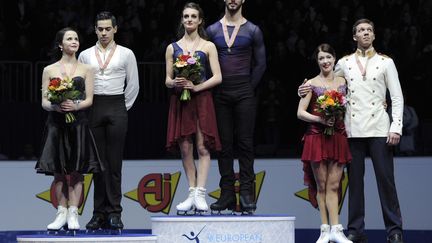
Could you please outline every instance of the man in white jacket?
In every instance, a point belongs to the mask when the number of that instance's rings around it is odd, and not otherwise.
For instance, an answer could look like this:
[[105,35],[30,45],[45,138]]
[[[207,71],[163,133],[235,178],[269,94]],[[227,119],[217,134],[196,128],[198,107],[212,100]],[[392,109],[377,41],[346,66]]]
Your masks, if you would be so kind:
[[[376,52],[372,44],[375,38],[373,22],[367,19],[359,19],[353,26],[353,38],[357,45],[357,50],[353,53],[340,59],[335,68],[335,75],[346,77],[348,87],[347,97],[348,101],[345,117],[345,124],[353,159],[349,167],[349,195],[348,238],[354,242],[367,242],[367,237],[364,231],[365,225],[364,221],[365,213],[364,182],[365,164],[365,156],[370,155],[374,167],[385,225],[387,233],[387,243],[402,243],[402,220],[394,177],[393,146],[398,144],[402,133],[403,97],[397,71],[393,60],[389,57]],[[386,95],[388,89],[391,100],[391,120],[385,108]],[[299,95],[307,93],[309,89],[305,84],[299,88]]]

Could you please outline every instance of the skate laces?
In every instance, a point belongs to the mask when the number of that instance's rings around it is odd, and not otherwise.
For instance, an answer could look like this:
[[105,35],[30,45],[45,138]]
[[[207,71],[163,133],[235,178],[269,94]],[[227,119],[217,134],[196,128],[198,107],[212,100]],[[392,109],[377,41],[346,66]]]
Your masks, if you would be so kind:
[[78,213],[77,209],[73,209],[69,212],[72,214],[76,216],[78,215]]
[[332,230],[333,228],[335,232],[343,232],[343,228],[342,225],[338,224],[340,225],[336,225],[332,226]]
[[63,214],[67,214],[67,209],[63,208],[61,208],[57,210],[56,215],[57,216]]
[[195,191],[196,189],[192,187],[190,188],[189,189],[189,193],[188,197],[190,198],[194,197],[195,193]]
[[350,241],[349,241],[343,232],[344,229],[342,225],[340,224],[338,225],[336,225],[332,226],[332,238],[346,241],[347,242],[352,242]]
[[199,196],[205,196],[206,190],[207,189],[201,188],[197,188],[196,190],[196,194]]
[[324,224],[322,226],[321,224],[320,230],[321,228],[321,232],[329,232],[330,230],[330,226],[325,224]]

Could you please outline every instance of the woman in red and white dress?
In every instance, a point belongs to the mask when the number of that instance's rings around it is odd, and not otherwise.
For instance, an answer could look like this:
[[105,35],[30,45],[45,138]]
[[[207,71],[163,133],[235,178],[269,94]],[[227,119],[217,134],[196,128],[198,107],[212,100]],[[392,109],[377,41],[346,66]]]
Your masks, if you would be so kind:
[[[345,165],[352,160],[344,124],[344,114],[337,118],[333,117],[327,118],[317,111],[318,105],[316,101],[319,96],[323,95],[325,91],[335,90],[345,96],[346,94],[346,80],[342,77],[336,77],[333,72],[335,61],[335,51],[329,44],[322,44],[317,47],[314,54],[321,72],[315,77],[307,81],[307,84],[311,86],[312,90],[304,97],[300,99],[297,114],[298,118],[309,123],[303,138],[304,143],[302,156],[304,175],[304,182],[309,188],[309,198],[312,205],[319,208],[321,220],[321,233],[317,243],[326,243],[333,241],[340,243],[353,243],[345,237],[342,226],[339,222],[338,207],[341,196],[341,182],[343,178]],[[333,135],[327,135],[323,132],[327,127],[333,127],[334,132]]]

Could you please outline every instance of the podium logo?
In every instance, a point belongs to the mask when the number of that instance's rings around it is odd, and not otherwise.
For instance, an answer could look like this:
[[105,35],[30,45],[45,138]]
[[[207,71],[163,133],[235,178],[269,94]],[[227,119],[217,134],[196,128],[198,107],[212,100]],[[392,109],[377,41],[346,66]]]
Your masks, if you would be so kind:
[[148,211],[154,213],[158,212],[162,212],[168,215],[170,210],[174,196],[176,190],[178,185],[181,172],[177,172],[173,174],[165,173],[156,173],[148,174],[141,179],[139,183],[137,188],[124,194],[124,196],[132,200],[139,202],[140,205]]
[[[89,191],[92,181],[93,174],[88,174],[84,176],[83,188],[78,208],[78,212],[80,216],[81,215],[84,209],[85,204]],[[44,191],[40,193],[36,194],[36,197],[51,204],[55,208],[57,208],[58,204],[57,197],[56,199],[55,192],[55,186],[54,182],[53,182],[48,190]]]
[[207,242],[221,242],[230,243],[228,242],[236,243],[243,242],[252,243],[256,243],[269,242],[264,240],[264,236],[259,232],[253,232],[253,229],[248,229],[252,231],[248,232],[237,232],[215,233],[213,232],[207,233],[206,240],[207,238]]
[[200,241],[198,237],[202,231],[206,226],[204,226],[195,236],[195,232],[191,231],[190,234],[190,236],[185,234],[181,235],[186,238],[190,241],[194,241],[195,243],[199,243]]

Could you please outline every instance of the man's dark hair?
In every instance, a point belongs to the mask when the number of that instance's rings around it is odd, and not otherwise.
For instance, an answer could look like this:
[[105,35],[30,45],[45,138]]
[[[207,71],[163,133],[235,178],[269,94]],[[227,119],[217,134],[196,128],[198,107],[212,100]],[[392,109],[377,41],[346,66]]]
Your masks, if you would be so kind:
[[116,18],[115,17],[112,13],[107,11],[105,11],[98,13],[96,16],[95,22],[95,26],[97,26],[97,22],[101,20],[105,20],[110,19],[112,23],[112,26],[115,27],[117,26]]
[[353,26],[352,31],[352,32],[354,36],[355,34],[357,30],[358,29],[356,29],[359,24],[366,23],[371,25],[372,27],[372,29],[375,33],[375,29],[374,24],[371,20],[364,18],[362,19],[360,19],[355,22]]

